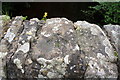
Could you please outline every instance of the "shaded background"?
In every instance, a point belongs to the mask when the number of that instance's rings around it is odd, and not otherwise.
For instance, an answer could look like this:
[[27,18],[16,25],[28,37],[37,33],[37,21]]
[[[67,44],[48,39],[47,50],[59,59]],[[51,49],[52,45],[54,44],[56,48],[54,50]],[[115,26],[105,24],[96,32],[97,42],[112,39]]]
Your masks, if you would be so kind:
[[100,21],[104,18],[103,17],[101,14],[97,14],[97,13],[93,15],[91,15],[91,16],[86,13],[82,12],[85,10],[89,10],[89,6],[94,6],[100,4],[96,2],[3,2],[2,4],[2,8],[5,12],[8,11],[7,14],[8,14],[12,17],[19,16],[23,15],[21,16],[28,16],[28,18],[26,19],[37,18],[41,19],[43,17],[44,13],[44,12],[48,12],[48,14],[47,18],[62,17],[68,18],[68,19],[73,21],[74,22],[79,20],[83,20],[87,21],[91,23],[98,23],[102,25],[103,23],[104,25],[104,23]]

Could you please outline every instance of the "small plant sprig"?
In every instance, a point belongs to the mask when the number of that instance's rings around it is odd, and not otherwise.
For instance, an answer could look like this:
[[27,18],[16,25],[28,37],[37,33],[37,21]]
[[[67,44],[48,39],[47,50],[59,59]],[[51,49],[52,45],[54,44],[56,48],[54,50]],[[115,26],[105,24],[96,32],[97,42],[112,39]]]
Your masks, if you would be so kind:
[[27,16],[21,18],[24,20],[25,20],[29,17]]
[[6,15],[3,17],[2,18],[3,21],[7,21],[10,20],[10,16]]
[[44,18],[40,19],[46,21],[48,19],[46,18],[48,14],[49,13],[45,12],[43,17]]
[[114,52],[114,56],[118,57],[118,54],[115,50]]

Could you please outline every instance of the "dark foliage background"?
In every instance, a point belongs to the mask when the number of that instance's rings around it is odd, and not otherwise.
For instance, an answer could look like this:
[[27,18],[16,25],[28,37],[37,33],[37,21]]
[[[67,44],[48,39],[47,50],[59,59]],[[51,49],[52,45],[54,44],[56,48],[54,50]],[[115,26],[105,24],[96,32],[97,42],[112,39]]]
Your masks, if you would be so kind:
[[3,14],[11,16],[11,17],[23,15],[21,16],[28,16],[27,20],[28,19],[32,19],[30,18],[36,17],[40,19],[43,17],[44,13],[44,12],[48,12],[48,14],[47,18],[60,17],[65,17],[75,22],[75,21],[82,20],[88,21],[88,22],[97,24],[101,26],[105,24],[120,24],[120,2],[114,2],[110,3],[112,2],[105,3],[91,2],[20,2],[22,3],[14,2],[6,2],[2,3],[2,10]]

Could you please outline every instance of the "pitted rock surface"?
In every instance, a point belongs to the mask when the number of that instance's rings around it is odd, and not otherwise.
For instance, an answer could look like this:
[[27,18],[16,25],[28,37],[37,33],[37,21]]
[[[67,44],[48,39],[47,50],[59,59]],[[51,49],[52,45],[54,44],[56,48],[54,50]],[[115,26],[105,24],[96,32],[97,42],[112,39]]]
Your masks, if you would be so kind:
[[10,17],[5,15],[1,15],[3,16],[0,16],[0,41],[3,36],[4,38],[4,35],[9,27],[11,25],[7,25],[11,23],[8,22],[11,22]]
[[[117,62],[118,68],[118,72],[120,72],[120,27],[119,25],[114,25],[110,24],[108,25],[104,25],[104,28],[107,35],[112,45],[113,45],[115,54],[118,58],[118,64]],[[120,78],[120,73],[119,74],[119,80]]]
[[[110,38],[111,43],[114,47],[115,49],[118,53],[119,58],[120,58],[120,26],[118,25],[114,25],[108,24],[110,25],[104,25],[105,30],[107,33],[107,34]],[[120,60],[120,59],[119,59],[119,60]]]
[[[80,45],[80,49],[84,51],[86,55],[85,58],[89,60],[88,65],[89,65],[86,71],[85,76],[87,78],[97,77],[104,78],[108,78],[106,77],[112,78],[116,78],[117,76],[117,68],[116,64],[112,64],[108,62],[110,61],[111,62],[116,62],[117,58],[114,54],[113,49],[108,39],[107,38],[107,37],[100,27],[94,24],[91,24],[85,21],[77,21],[77,22],[73,24],[77,27],[79,27],[79,30],[77,30],[78,44]],[[110,64],[113,66],[108,66]],[[110,74],[115,74],[113,75],[108,75]],[[111,68],[113,69],[111,72]]]
[[[115,78],[117,79],[118,74],[117,67],[115,63],[117,58],[114,55],[113,49],[110,43],[105,34],[100,27],[94,24],[91,24],[85,21],[78,21],[74,23],[71,21],[65,18],[54,18],[48,19],[44,22],[36,18],[35,18],[28,20],[23,21],[21,16],[17,16],[12,22],[11,20],[11,26],[6,30],[6,34],[1,38],[0,47],[4,49],[0,49],[0,61],[3,63],[0,63],[0,73],[0,77],[5,78],[16,78],[19,80],[21,80],[21,78],[29,78],[27,79],[34,78],[85,78]],[[10,24],[5,24],[8,25]]]

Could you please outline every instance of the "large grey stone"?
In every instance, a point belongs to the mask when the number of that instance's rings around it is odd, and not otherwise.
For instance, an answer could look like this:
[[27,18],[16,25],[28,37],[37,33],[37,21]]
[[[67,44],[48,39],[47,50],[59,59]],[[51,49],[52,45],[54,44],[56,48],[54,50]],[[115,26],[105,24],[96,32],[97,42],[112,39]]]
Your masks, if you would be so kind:
[[[59,78],[63,78],[63,76],[64,76],[73,78],[78,77],[76,78],[83,77],[84,73],[85,70],[81,71],[76,67],[82,67],[86,68],[85,62],[81,63],[78,62],[80,61],[76,61],[80,59],[80,55],[79,48],[78,43],[77,45],[76,33],[74,29],[74,26],[72,22],[65,18],[53,18],[51,19],[47,19],[46,23],[42,28],[40,34],[36,34],[39,36],[38,37],[36,44],[34,44],[32,48],[33,52],[32,55],[33,59],[37,59],[38,63],[40,63],[43,67],[42,66],[43,70],[45,67],[46,71],[46,77],[51,78],[56,78],[58,76]],[[72,66],[74,70],[69,71]],[[75,58],[79,58],[75,60]],[[84,66],[82,65],[83,63],[84,65]],[[51,72],[51,76],[50,74]],[[43,76],[45,76],[44,74]],[[41,71],[40,72],[41,74]]]
[[117,68],[116,64],[111,63],[117,61],[117,57],[115,56],[114,55],[113,49],[112,46],[109,41],[107,37],[101,28],[97,25],[88,23],[89,22],[83,21],[78,21],[74,23],[75,27],[77,27],[77,33],[78,43],[80,46],[80,48],[83,52],[84,50],[85,56],[84,60],[87,59],[88,61],[88,67],[85,73],[85,78],[117,78],[118,75]]

